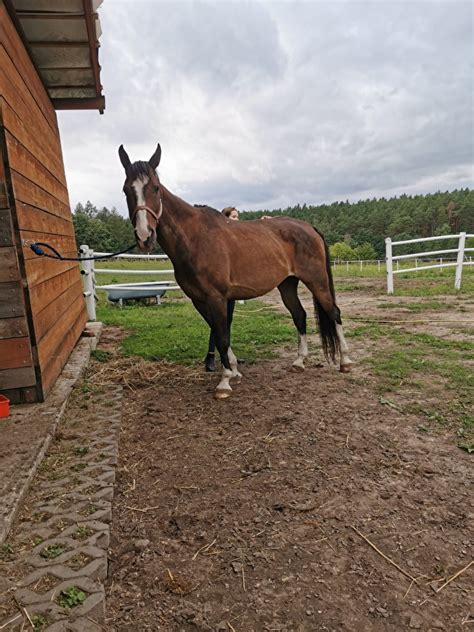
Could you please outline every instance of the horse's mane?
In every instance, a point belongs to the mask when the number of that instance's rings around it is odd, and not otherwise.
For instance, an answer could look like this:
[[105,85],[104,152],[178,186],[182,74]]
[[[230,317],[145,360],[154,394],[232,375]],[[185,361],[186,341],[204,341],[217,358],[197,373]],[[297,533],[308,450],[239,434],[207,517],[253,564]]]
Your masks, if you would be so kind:
[[201,204],[194,204],[194,205],[195,208],[199,208],[203,210],[206,210],[216,212],[220,214],[221,214],[221,212],[214,208],[207,205]]

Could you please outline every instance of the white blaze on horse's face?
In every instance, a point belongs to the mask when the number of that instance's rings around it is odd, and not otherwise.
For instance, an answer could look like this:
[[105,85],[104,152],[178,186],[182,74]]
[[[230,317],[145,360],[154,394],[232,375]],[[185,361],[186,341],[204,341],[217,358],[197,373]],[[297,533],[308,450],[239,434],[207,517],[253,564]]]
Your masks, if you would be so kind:
[[[148,213],[142,209],[137,211],[135,219],[135,229],[138,239],[143,243],[145,243],[152,233],[148,225]],[[150,179],[149,176],[143,175],[133,181],[132,186],[135,191],[137,199],[137,206],[144,206],[146,205],[144,193],[144,189]]]

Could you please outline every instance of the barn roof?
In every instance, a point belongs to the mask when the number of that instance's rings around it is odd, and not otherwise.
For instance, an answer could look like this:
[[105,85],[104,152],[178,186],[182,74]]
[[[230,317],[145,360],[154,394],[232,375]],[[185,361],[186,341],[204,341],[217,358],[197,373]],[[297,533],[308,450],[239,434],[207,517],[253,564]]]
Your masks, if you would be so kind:
[[101,33],[100,21],[96,12],[103,0],[10,0],[6,3],[14,11],[16,23],[41,78],[56,109],[97,109],[102,113],[105,107],[105,102],[100,81],[100,68],[98,57],[99,40]]

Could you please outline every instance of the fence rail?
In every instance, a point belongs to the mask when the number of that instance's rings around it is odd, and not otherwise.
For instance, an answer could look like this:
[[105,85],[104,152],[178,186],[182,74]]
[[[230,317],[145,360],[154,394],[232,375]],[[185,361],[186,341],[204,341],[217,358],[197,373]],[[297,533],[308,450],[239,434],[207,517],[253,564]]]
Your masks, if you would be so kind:
[[[461,288],[462,278],[463,265],[473,265],[472,260],[465,260],[465,256],[467,252],[474,252],[474,248],[466,248],[465,244],[467,238],[474,237],[474,234],[469,234],[463,232],[453,235],[435,236],[428,238],[423,238],[408,240],[394,241],[390,238],[385,239],[386,250],[387,294],[393,294],[394,290],[394,275],[401,273],[414,272],[431,269],[449,267],[456,267],[454,288],[458,290]],[[445,240],[448,239],[458,239],[458,248],[452,249],[438,250],[393,256],[393,247],[402,245],[433,241]],[[424,257],[430,257],[441,254],[457,254],[456,261],[444,261],[440,259],[440,264],[417,266],[417,259]],[[393,262],[397,262],[397,269],[399,261],[407,259],[415,259],[415,267],[398,269],[393,270]]]
[[[108,291],[118,291],[129,292],[135,290],[143,292],[150,292],[157,291],[157,295],[165,290],[175,290],[180,289],[175,280],[139,282],[135,283],[118,283],[103,285],[97,285],[96,280],[96,273],[106,274],[146,275],[154,276],[163,275],[174,275],[174,269],[158,270],[139,270],[100,268],[95,268],[95,261],[85,259],[95,256],[106,256],[113,253],[101,252],[95,252],[87,245],[81,245],[79,251],[80,255],[84,260],[81,263],[81,272],[83,280],[84,294],[89,321],[96,321],[96,290],[100,289]],[[149,261],[158,260],[169,260],[168,255],[137,255],[121,254],[110,259],[119,259]]]

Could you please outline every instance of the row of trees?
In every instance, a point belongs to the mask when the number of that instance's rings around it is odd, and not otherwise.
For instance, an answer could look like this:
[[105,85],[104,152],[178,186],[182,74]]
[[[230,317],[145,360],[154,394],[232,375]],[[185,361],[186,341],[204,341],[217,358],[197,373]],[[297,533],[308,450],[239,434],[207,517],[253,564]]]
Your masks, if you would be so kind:
[[[240,216],[243,221],[259,218],[263,215],[278,216],[288,216],[307,221],[317,227],[325,236],[331,247],[332,256],[341,260],[383,258],[385,250],[384,240],[388,236],[395,240],[401,240],[463,232],[474,233],[474,190],[462,189],[449,192],[438,192],[433,194],[364,200],[355,203],[345,202],[314,206],[305,204],[281,209],[243,212]],[[76,205],[73,217],[78,245],[87,244],[97,251],[116,251],[124,249],[134,241],[132,224],[114,209],[96,208],[91,202]],[[425,250],[432,250],[432,243],[427,243]],[[396,253],[404,252],[401,247]]]
[[[409,196],[403,195],[399,197],[364,200],[354,203],[348,201],[316,206],[303,204],[288,208],[244,213],[245,219],[254,219],[263,215],[278,216],[284,215],[307,221],[317,227],[325,236],[329,244],[343,243],[353,249],[369,243],[375,251],[377,259],[383,257],[385,250],[385,238],[390,237],[394,240],[401,240],[452,234],[462,231],[474,233],[474,191],[466,188],[449,192],[438,192],[433,194]],[[433,244],[428,242],[425,249],[431,251]],[[404,248],[399,248],[396,253],[402,253]]]
[[89,200],[85,205],[77,204],[74,210],[73,219],[77,245],[86,244],[96,251],[103,252],[117,252],[125,249],[129,246],[134,243],[134,235],[133,228],[129,220],[120,215],[114,207],[110,210],[105,207],[98,209]]

